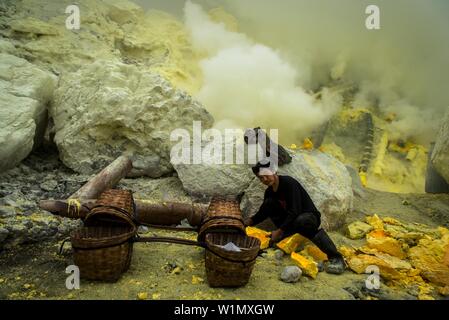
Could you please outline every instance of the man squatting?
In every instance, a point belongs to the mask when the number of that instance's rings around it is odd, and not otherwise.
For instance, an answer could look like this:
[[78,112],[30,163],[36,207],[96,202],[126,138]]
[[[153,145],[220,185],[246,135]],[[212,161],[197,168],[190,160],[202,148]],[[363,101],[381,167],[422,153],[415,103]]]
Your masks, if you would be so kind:
[[270,168],[270,163],[262,164],[259,161],[252,169],[253,173],[258,177],[260,181],[268,187],[265,191],[263,204],[255,215],[245,220],[245,225],[250,226],[258,224],[269,217],[278,229],[271,233],[271,241],[277,242],[288,236],[298,233],[312,241],[316,246],[328,256],[328,260],[325,266],[325,271],[334,274],[342,274],[345,270],[345,262],[342,256],[338,251],[335,245],[326,232],[320,228],[321,220],[321,215],[307,192],[298,181],[291,177],[286,175],[279,175]]

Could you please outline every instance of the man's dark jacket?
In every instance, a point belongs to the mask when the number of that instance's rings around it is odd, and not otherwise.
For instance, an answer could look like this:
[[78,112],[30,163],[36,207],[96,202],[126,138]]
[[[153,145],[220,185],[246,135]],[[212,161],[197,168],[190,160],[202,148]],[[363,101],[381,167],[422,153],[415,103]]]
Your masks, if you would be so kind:
[[270,217],[275,225],[282,230],[288,230],[292,223],[300,214],[308,212],[314,213],[319,219],[321,215],[307,192],[297,180],[289,176],[279,175],[279,184],[277,192],[273,191],[272,187],[268,187],[265,191],[264,198],[264,203],[267,201],[274,201],[280,205],[279,210],[266,210],[267,208],[262,205],[260,209],[252,218],[253,224],[257,224]]

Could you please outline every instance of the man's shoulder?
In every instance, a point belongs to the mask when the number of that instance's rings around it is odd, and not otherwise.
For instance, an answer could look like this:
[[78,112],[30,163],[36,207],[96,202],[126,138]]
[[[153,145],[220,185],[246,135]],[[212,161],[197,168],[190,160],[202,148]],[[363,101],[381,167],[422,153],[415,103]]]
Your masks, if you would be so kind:
[[278,175],[280,180],[284,181],[293,182],[299,182],[296,179],[289,175]]
[[298,180],[288,175],[279,175],[279,178],[282,184],[293,186],[296,186],[302,188],[302,186]]

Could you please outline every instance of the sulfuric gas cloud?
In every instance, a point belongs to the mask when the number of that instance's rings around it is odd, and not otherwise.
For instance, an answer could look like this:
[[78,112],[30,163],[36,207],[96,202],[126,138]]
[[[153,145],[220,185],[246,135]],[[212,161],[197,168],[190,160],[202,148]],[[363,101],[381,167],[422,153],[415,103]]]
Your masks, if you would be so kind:
[[[341,106],[342,99],[331,90],[324,90],[322,99],[317,101],[310,93],[324,88],[334,86],[336,82],[349,83],[357,89],[352,105],[357,108],[371,108],[382,114],[396,113],[396,117],[389,128],[393,138],[411,139],[425,144],[434,138],[441,116],[449,105],[449,2],[442,0],[421,1],[417,0],[374,1],[356,0],[286,0],[204,1],[194,2],[175,1],[169,9],[166,4],[163,9],[178,15],[184,22],[190,34],[194,48],[202,54],[203,85],[197,96],[219,121],[218,126],[235,126],[246,127],[256,125],[280,129],[280,135],[289,138],[302,137],[329,119]],[[224,24],[213,22],[207,12],[218,5],[237,18],[238,32],[227,29]],[[380,9],[380,30],[368,30],[365,26],[365,7],[375,3]]]
[[227,30],[224,24],[214,23],[200,6],[187,1],[185,8],[185,24],[191,35],[194,48],[206,56],[200,63],[203,75],[203,85],[197,96],[219,121],[216,127],[243,127],[260,126],[264,128],[279,128],[281,137],[293,139],[295,134],[303,134],[309,132],[327,120],[338,108],[340,104],[338,99],[325,93],[323,101],[317,101],[302,88],[297,85],[298,72],[294,67],[281,57],[280,53],[269,47],[253,41],[244,34]]

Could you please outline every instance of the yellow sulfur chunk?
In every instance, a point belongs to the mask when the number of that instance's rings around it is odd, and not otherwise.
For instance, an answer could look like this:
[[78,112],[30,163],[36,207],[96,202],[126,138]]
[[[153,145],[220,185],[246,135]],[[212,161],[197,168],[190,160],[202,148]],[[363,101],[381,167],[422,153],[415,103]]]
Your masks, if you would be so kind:
[[270,232],[268,232],[258,228],[248,226],[247,228],[246,226],[246,234],[249,236],[254,237],[260,240],[261,244],[259,248],[263,250],[269,247],[270,237]]
[[285,252],[286,254],[290,254],[293,252],[295,252],[298,247],[308,239],[304,237],[297,233],[293,235],[284,239],[276,244],[278,248]]
[[444,296],[449,296],[449,286],[444,286],[446,287],[442,287],[438,290],[439,294],[443,295]]
[[402,248],[401,243],[397,240],[393,238],[386,236],[379,236],[375,231],[366,235],[367,243],[368,247],[391,255],[396,257],[402,259],[406,258],[406,254]]
[[192,278],[192,284],[198,284],[203,282],[204,280],[200,277],[193,275]]
[[140,292],[137,294],[137,298],[140,300],[147,300],[148,298],[148,293],[146,292]]
[[313,148],[313,143],[309,138],[305,138],[303,142],[302,149],[308,150],[312,150]]
[[339,248],[339,252],[347,259],[348,259],[355,255],[355,250],[352,248],[346,246],[342,246]]
[[400,226],[402,225],[402,223],[396,219],[389,217],[385,217],[382,219],[385,224],[395,225]]
[[384,229],[384,225],[382,219],[381,219],[375,214],[372,216],[367,216],[366,218],[366,222],[374,228],[374,230],[382,230]]
[[347,226],[346,232],[347,236],[351,239],[362,239],[369,232],[373,230],[372,226],[366,223],[360,221],[356,221],[351,223]]
[[156,293],[152,294],[152,299],[155,300],[159,300],[161,296],[161,294],[159,293]]
[[445,257],[449,257],[449,234],[448,237],[444,236],[442,239],[436,240],[422,239],[417,246],[411,248],[408,254],[408,258],[413,267],[422,270],[421,276],[427,280],[439,286],[449,286],[449,261],[445,261]]
[[326,261],[328,260],[328,258],[326,254],[320,250],[317,246],[313,245],[308,245],[302,252],[301,250],[301,254],[310,256],[312,258],[317,262]]
[[305,275],[309,276],[314,279],[315,279],[318,273],[318,267],[316,262],[301,255],[294,252],[291,253],[291,258],[295,263],[302,271]]
[[359,175],[361,183],[363,187],[366,187],[367,183],[367,180],[366,173],[361,171],[360,173],[359,171]]
[[381,277],[387,280],[394,280],[392,279],[398,280],[404,277],[404,275],[398,271],[392,266],[383,260],[375,256],[368,255],[364,254],[359,254],[361,255],[354,256],[348,260],[348,264],[351,269],[355,272],[359,274],[365,273],[368,267],[373,265],[379,267]]

